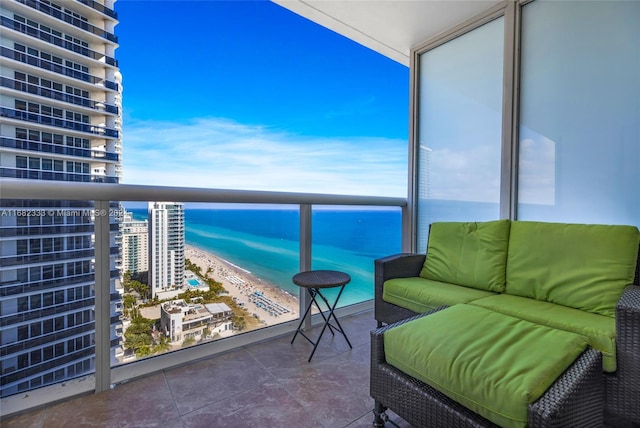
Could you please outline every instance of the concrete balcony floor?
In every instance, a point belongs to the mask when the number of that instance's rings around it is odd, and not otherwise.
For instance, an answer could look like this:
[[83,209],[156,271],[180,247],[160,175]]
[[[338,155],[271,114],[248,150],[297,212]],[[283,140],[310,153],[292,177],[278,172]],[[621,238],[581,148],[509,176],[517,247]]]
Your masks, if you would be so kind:
[[[373,401],[369,396],[370,332],[376,325],[372,310],[339,319],[354,347],[350,349],[341,335],[332,336],[327,330],[311,362],[306,362],[313,346],[300,336],[291,346],[291,335],[257,343],[179,367],[164,370],[138,380],[130,381],[104,393],[87,395],[11,417],[1,422],[2,428],[17,427],[155,427],[178,428],[205,427],[322,427],[329,428],[344,427],[355,428],[373,426]],[[410,426],[396,415],[390,414],[391,421],[403,428]],[[320,327],[316,327],[310,333],[313,338],[319,334]]]

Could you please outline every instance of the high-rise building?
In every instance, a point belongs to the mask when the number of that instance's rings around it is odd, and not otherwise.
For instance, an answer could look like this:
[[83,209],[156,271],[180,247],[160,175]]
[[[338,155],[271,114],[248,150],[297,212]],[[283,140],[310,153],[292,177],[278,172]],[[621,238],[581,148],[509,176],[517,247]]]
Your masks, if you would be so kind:
[[132,274],[136,274],[148,271],[148,255],[149,247],[148,243],[149,229],[147,220],[135,220],[131,212],[125,212],[124,217],[120,224],[122,259],[122,272],[128,272]]
[[182,203],[170,202],[150,202],[148,211],[149,227],[149,283],[151,290],[152,298],[162,292],[182,287],[184,283],[184,264],[185,260],[184,253],[184,207]]
[[[118,17],[113,9],[114,0],[81,1],[55,0],[5,0],[0,3],[0,59],[0,179],[117,183],[120,172],[121,139],[120,76],[114,54],[118,42],[114,32]],[[6,396],[89,373],[95,370],[95,266],[93,201],[2,200],[0,204],[0,394]],[[117,271],[116,220],[112,216],[111,272],[109,285],[111,293],[111,340],[112,362],[119,344],[119,295],[116,291]]]

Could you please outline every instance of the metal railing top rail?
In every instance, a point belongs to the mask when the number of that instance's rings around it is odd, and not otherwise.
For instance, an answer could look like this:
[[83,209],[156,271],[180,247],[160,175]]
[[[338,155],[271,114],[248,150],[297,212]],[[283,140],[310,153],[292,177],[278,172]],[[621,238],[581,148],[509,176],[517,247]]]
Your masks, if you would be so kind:
[[124,201],[163,201],[217,203],[281,204],[343,205],[407,207],[407,198],[378,196],[346,195],[265,191],[178,187],[98,183],[45,182],[37,180],[2,179],[0,183],[0,198],[5,199],[85,200]]

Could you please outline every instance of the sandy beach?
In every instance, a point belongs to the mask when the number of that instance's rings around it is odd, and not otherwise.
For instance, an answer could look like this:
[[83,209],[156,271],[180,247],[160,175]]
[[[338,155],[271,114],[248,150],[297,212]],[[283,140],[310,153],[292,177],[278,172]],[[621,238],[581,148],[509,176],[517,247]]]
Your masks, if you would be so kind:
[[199,266],[203,274],[209,271],[208,276],[216,281],[220,282],[237,303],[247,309],[250,316],[256,314],[264,325],[272,325],[292,320],[298,318],[299,306],[299,298],[279,288],[256,277],[249,272],[209,252],[190,245],[185,245],[185,257],[195,264]]

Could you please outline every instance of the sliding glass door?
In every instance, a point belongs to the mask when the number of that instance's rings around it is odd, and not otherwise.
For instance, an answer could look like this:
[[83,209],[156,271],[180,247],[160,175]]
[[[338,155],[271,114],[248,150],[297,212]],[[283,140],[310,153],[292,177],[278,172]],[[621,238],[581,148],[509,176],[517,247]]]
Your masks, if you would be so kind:
[[419,56],[419,84],[417,160],[418,164],[418,251],[425,251],[429,224],[435,221],[471,221],[497,219],[499,215],[501,144],[504,18],[498,18],[431,50],[426,51]]
[[436,221],[485,221],[509,215],[512,219],[577,223],[629,224],[640,226],[640,23],[640,2],[600,1],[582,2],[534,1],[506,5],[481,16],[475,21],[429,41],[413,52],[415,65],[413,87],[414,206],[416,218],[416,252],[425,251],[429,225]]
[[524,5],[522,13],[522,42],[518,177],[518,219],[549,221],[634,224],[640,225],[640,65],[640,2],[543,2],[537,1]]

